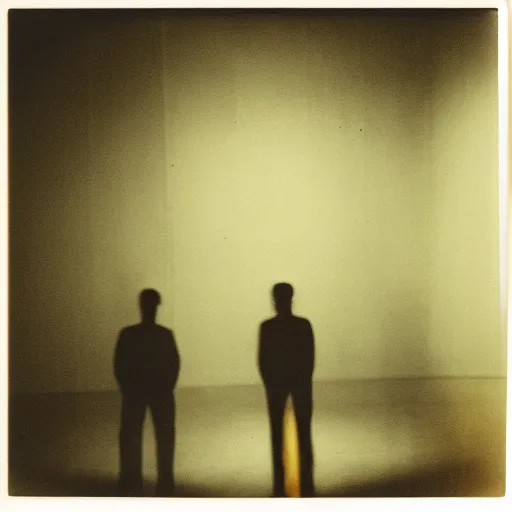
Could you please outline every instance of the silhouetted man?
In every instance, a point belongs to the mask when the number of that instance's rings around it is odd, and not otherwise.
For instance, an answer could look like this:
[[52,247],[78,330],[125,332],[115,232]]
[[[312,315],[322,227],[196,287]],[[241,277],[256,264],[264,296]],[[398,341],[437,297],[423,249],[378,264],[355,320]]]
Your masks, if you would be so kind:
[[174,390],[179,373],[180,359],[172,331],[156,323],[156,312],[161,299],[157,290],[144,289],[139,296],[142,323],[124,328],[120,333],[115,352],[115,375],[122,394],[122,403],[121,424],[119,440],[120,446],[120,491],[124,496],[142,496],[142,432],[145,413],[148,406],[151,411],[155,432],[157,452],[158,480],[156,490],[157,496],[171,496],[174,490],[174,465],[175,413]]
[[274,305],[277,313],[275,317],[263,322],[260,327],[259,346],[259,367],[266,391],[270,422],[273,465],[273,493],[275,497],[284,497],[283,438],[283,419],[285,406],[288,395],[291,394],[297,421],[300,455],[301,496],[310,496],[314,495],[313,476],[313,454],[311,436],[312,398],[312,378],[314,366],[314,337],[310,322],[306,319],[294,316],[291,310],[293,287],[285,282],[274,285],[273,292]]

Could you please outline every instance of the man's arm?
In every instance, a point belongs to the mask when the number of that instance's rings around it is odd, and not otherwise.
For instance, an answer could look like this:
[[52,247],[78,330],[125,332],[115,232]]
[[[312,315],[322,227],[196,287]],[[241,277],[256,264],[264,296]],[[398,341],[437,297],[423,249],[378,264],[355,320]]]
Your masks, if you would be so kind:
[[307,320],[306,335],[306,354],[307,376],[312,377],[314,371],[315,361],[315,356],[314,335],[311,323]]
[[174,390],[176,386],[179,375],[180,368],[181,366],[181,362],[179,353],[173,332],[170,330],[170,365],[171,389]]
[[259,336],[258,359],[258,365],[259,371],[263,381],[266,382],[269,376],[268,365],[268,356],[265,349],[265,333],[264,324],[261,324],[259,330]]
[[114,359],[114,374],[117,382],[122,392],[127,386],[127,382],[129,378],[129,371],[127,353],[127,339],[125,330],[123,329],[120,333],[116,345]]
[[259,340],[259,352],[258,359],[260,374],[265,385],[273,385],[279,377],[276,371],[276,360],[275,345],[272,338],[272,326],[265,322],[260,325]]

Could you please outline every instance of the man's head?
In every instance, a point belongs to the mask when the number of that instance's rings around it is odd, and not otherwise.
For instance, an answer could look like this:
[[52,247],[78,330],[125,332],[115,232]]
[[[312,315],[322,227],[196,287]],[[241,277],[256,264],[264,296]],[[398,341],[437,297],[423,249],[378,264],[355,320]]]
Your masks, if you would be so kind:
[[154,322],[156,318],[156,311],[158,306],[161,302],[160,294],[156,290],[152,289],[145,289],[140,292],[139,297],[139,302],[142,318],[143,321],[147,321]]
[[278,314],[282,314],[291,313],[291,305],[294,291],[292,286],[287,283],[277,283],[273,288],[272,293],[274,301],[274,306]]

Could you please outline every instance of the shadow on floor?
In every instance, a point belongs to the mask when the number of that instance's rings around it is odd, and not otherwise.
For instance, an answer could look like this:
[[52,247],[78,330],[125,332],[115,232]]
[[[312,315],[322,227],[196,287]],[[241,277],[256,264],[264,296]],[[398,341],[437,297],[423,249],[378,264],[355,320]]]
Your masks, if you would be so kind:
[[[337,488],[325,489],[318,493],[317,497],[343,498],[425,497],[499,497],[504,495],[505,491],[504,477],[489,478],[488,473],[482,469],[481,460],[473,461],[441,464],[417,470],[411,473],[384,477],[374,480]],[[28,474],[23,471],[23,478],[18,478],[15,474],[10,477],[9,486],[10,496],[83,497],[117,497],[116,479],[111,475],[88,473],[63,473],[48,471]],[[223,486],[200,486],[177,483],[176,498],[203,498],[230,497],[229,489]],[[144,497],[154,497],[154,483],[146,482],[144,486]],[[241,489],[233,489],[231,496],[244,497],[251,497],[250,493],[245,494]],[[22,487],[17,482],[24,482]]]
[[[65,474],[49,470],[48,472],[13,474],[9,477],[9,496],[54,497],[119,497],[117,486],[117,479],[111,475],[80,472]],[[182,484],[177,483],[175,498],[205,498],[228,497],[228,493],[225,488],[212,487]],[[153,482],[145,481],[143,491],[143,498],[154,498],[155,486]]]
[[440,464],[435,466],[422,468],[407,474],[388,476],[371,482],[367,481],[354,485],[331,489],[324,493],[322,497],[359,498],[416,497],[420,498],[435,497],[502,497],[505,493],[505,486],[504,477],[497,475],[493,478],[489,478],[488,472],[484,471],[480,460],[473,460],[464,462]]

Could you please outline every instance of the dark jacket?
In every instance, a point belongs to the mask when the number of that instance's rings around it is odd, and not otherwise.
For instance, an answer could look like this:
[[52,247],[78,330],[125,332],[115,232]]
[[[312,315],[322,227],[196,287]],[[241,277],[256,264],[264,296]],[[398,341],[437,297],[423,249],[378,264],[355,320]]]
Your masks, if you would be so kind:
[[115,351],[114,372],[117,381],[123,394],[134,396],[154,396],[172,393],[176,385],[180,367],[180,359],[174,336],[171,330],[157,324],[144,324],[140,323],[123,329],[120,333]]
[[307,319],[294,316],[277,316],[264,322],[260,325],[259,344],[259,365],[260,373],[266,386],[291,386],[297,384],[304,384],[311,381],[314,368],[315,356],[313,331],[310,323]]

